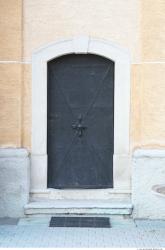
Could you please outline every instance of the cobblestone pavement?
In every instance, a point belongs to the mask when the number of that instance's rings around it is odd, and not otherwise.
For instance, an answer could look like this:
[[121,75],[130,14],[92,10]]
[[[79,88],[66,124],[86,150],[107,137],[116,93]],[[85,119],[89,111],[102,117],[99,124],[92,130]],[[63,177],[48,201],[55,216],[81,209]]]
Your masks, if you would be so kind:
[[152,247],[160,248],[165,247],[165,221],[138,220],[134,221],[130,219],[121,219],[116,217],[111,219],[112,228],[106,229],[108,228],[52,228],[48,227],[49,223],[49,218],[35,218],[21,219],[13,225],[14,223],[9,220],[5,224],[4,220],[0,220],[0,247],[69,247],[132,247],[145,248]]

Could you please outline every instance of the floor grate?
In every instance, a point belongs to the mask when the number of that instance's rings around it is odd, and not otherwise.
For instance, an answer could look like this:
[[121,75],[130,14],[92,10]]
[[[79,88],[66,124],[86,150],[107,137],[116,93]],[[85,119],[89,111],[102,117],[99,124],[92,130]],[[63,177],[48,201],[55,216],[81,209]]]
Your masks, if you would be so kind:
[[76,227],[83,228],[81,227],[88,228],[109,228],[111,227],[110,222],[110,218],[106,217],[51,217],[51,218],[50,222],[49,227]]

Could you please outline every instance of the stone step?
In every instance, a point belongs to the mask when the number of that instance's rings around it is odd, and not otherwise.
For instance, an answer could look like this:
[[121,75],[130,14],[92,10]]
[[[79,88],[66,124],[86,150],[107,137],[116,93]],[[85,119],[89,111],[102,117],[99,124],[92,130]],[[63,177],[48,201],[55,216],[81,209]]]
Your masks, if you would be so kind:
[[48,200],[44,201],[42,200],[40,201],[31,201],[29,204],[25,205],[24,209],[25,215],[30,216],[41,215],[45,215],[66,214],[95,214],[126,215],[130,215],[132,212],[132,204],[128,202],[113,202],[109,200],[55,200]]

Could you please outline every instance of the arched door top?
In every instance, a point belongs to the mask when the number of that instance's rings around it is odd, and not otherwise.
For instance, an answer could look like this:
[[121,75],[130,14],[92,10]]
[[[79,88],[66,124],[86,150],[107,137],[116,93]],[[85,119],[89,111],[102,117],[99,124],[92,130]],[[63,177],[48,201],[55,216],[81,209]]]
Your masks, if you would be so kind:
[[[88,53],[102,56],[115,62],[115,76],[114,87],[115,85],[114,102],[114,187],[126,188],[130,185],[129,154],[129,124],[130,102],[130,59],[128,51],[117,46],[107,41],[86,37],[76,37],[74,38],[60,41],[50,44],[35,51],[32,57],[32,169],[31,178],[32,188],[41,188],[39,189],[47,188],[47,65],[48,61],[61,56],[69,54],[84,54]],[[38,167],[40,170],[40,176],[38,176]]]
[[32,60],[33,60],[37,57],[42,57],[42,59],[48,61],[53,59],[54,58],[67,54],[74,53],[79,54],[83,53],[84,54],[88,53],[100,55],[112,60],[115,62],[118,61],[128,62],[130,61],[130,57],[129,52],[128,50],[119,46],[115,45],[111,42],[104,40],[91,38],[87,36],[82,36],[78,37],[75,37],[71,39],[64,40],[60,40],[56,42],[48,44],[47,46],[42,47],[33,52]]

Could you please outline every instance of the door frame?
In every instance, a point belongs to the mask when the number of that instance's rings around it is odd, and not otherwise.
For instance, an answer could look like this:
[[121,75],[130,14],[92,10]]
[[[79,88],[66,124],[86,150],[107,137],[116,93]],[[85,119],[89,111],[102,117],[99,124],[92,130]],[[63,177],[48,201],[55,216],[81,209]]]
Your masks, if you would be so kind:
[[115,62],[114,83],[114,145],[113,168],[113,179],[114,187],[109,191],[113,193],[130,193],[131,187],[130,185],[131,181],[130,156],[129,148],[130,100],[130,57],[128,51],[115,45],[108,41],[83,36],[75,37],[71,39],[59,41],[41,48],[32,54],[32,136],[31,140],[32,144],[31,157],[31,193],[40,193],[48,191],[47,186],[47,62],[58,57],[69,54],[85,54],[89,53],[107,58]]

